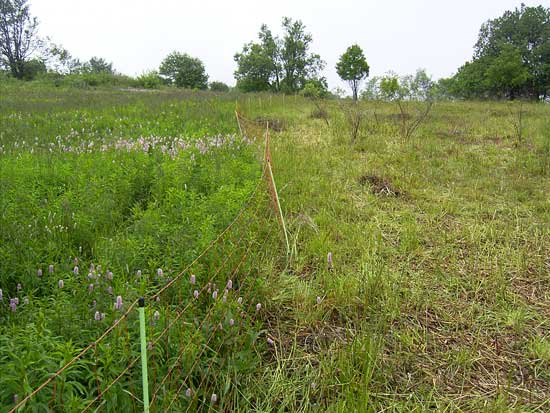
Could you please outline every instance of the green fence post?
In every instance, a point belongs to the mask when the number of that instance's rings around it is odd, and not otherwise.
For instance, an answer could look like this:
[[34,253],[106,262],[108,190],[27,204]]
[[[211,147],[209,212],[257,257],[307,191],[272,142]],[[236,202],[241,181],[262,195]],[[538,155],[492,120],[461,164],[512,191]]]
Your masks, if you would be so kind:
[[142,377],[143,397],[144,413],[149,413],[149,395],[148,382],[147,359],[147,343],[146,339],[145,316],[144,306],[145,304],[145,299],[141,296],[138,301],[139,308],[138,309],[139,313],[140,325],[141,351]]

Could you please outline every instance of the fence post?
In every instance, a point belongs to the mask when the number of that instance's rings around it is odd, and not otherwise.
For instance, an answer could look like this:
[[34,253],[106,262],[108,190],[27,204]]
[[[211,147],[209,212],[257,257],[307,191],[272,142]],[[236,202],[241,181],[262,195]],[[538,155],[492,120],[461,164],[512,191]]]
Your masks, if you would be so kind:
[[146,334],[145,315],[145,311],[144,307],[145,303],[145,299],[141,296],[138,301],[139,309],[138,307],[139,314],[140,328],[141,350],[142,378],[143,395],[144,413],[149,413],[149,394],[148,383],[147,360],[147,345]]

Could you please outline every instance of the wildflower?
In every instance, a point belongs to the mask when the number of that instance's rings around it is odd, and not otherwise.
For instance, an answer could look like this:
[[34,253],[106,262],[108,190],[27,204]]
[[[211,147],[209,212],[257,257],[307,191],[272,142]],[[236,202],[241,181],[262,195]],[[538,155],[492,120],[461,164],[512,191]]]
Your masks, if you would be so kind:
[[164,276],[163,275],[163,270],[160,268],[158,268],[157,271],[157,275],[160,277]]
[[92,308],[95,308],[97,304],[96,300],[94,299],[92,302]]
[[94,284],[89,284],[88,287],[88,293],[92,293],[94,289]]
[[319,295],[316,300],[316,301],[318,305],[321,304],[322,299],[321,298]]
[[108,294],[111,295],[113,294],[113,291],[112,286],[109,286],[107,289]]
[[[196,281],[196,277],[193,273],[190,277],[190,282],[193,286],[194,285]],[[189,388],[188,390],[190,390]]]
[[19,305],[19,299],[20,298],[16,297],[13,299],[16,305]]
[[100,321],[101,319],[101,313],[98,311],[96,311],[94,315],[94,319],[97,321]]
[[141,277],[142,273],[141,270],[138,269],[136,272],[136,276],[139,277]]
[[3,301],[3,292],[1,288],[0,291],[0,301]]
[[332,270],[333,268],[333,261],[332,252],[329,252],[327,255],[327,266],[329,270]]
[[73,269],[73,271],[74,275],[78,275],[79,274],[79,270],[78,266],[75,266]]
[[239,297],[237,301],[238,304],[241,305],[243,301],[242,297]]
[[10,305],[9,303],[10,309],[13,311],[11,312],[16,312],[17,307],[17,303],[16,303],[15,299],[10,299]]
[[120,295],[116,297],[115,306],[115,310],[119,310],[122,309],[123,303],[122,297]]
[[227,297],[225,294],[222,299],[223,303],[226,303],[227,301]]
[[185,393],[186,397],[190,398],[192,395],[192,390],[189,388],[187,388]]
[[212,297],[215,301],[217,298],[218,292],[216,289],[212,294]]
[[229,289],[227,290],[232,289],[233,284],[231,279],[229,279],[227,283],[227,287],[225,288]]
[[95,275],[91,272],[89,273],[88,274],[88,278],[91,279],[95,279]]
[[18,283],[16,287],[17,291],[19,291],[23,288],[22,287],[21,283]]
[[157,296],[155,300],[157,301],[155,302],[160,302],[160,296]]
[[107,280],[111,281],[113,278],[113,274],[112,272],[108,270],[106,274],[106,276]]
[[18,403],[19,399],[19,398],[18,394],[14,394],[13,397],[13,403],[16,404]]
[[42,277],[43,273],[42,269],[40,267],[37,271],[37,275],[38,277]]
[[230,319],[229,321],[229,325],[232,326],[234,325],[234,319]]
[[75,256],[73,261],[75,266],[77,266],[79,261],[77,257],[76,258]]
[[53,274],[54,270],[54,266],[55,265],[51,264],[48,266],[48,270],[49,274]]
[[105,313],[101,313],[101,320],[104,320],[106,316],[106,314]]
[[211,401],[212,403],[216,403],[217,401],[217,396],[214,392],[211,397]]
[[261,307],[261,303],[257,303],[256,308],[257,313],[259,310],[260,312],[262,305]]
[[23,302],[26,306],[27,305],[29,304],[29,299],[28,297],[24,297]]
[[196,300],[199,296],[199,292],[198,290],[194,290],[194,291],[193,295]]
[[58,286],[61,290],[64,286],[64,282],[61,278],[58,282]]
[[147,345],[147,349],[150,351],[154,350],[153,349],[153,344],[150,340]]
[[91,263],[89,268],[89,272],[93,272],[91,273],[95,272],[95,267],[93,263]]
[[274,345],[274,341],[270,338],[268,336],[267,341],[268,345],[272,346]]
[[160,313],[157,311],[155,311],[153,315],[153,318],[156,323],[160,318]]

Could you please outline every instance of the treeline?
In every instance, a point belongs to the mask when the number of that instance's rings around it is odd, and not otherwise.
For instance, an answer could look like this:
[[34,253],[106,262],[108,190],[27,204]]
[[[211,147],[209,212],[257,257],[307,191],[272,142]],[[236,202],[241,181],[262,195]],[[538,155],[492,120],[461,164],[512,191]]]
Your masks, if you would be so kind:
[[[342,54],[335,68],[341,79],[348,83],[353,99],[416,100],[441,99],[514,99],[547,100],[550,96],[550,7],[529,7],[523,5],[481,25],[472,60],[459,68],[455,76],[435,81],[421,68],[413,75],[399,76],[393,73],[368,79],[370,67],[360,46],[352,45]],[[175,51],[166,57],[157,68],[134,78],[115,72],[112,63],[98,57],[82,62],[60,46],[46,42],[37,35],[38,21],[30,15],[27,0],[0,0],[0,68],[5,76],[24,80],[43,79],[51,80],[58,84],[93,86],[111,84],[153,89],[168,86],[224,92],[232,89],[222,82],[210,81],[204,65],[199,58]],[[319,55],[311,51],[313,38],[301,21],[284,17],[280,36],[274,34],[268,26],[262,24],[257,40],[246,43],[234,57],[237,67],[234,76],[237,89],[244,92],[300,93],[312,97],[345,96],[346,92],[339,89],[329,92],[327,81],[321,74],[326,65]]]

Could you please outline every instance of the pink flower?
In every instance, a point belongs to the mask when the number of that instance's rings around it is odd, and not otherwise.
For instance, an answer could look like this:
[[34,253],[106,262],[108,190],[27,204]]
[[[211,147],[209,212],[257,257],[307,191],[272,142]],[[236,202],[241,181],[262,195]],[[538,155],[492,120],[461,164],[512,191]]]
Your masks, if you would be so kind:
[[141,277],[142,273],[141,270],[138,269],[136,272],[136,276],[139,277]]
[[[193,286],[194,285],[196,281],[196,277],[193,273],[190,277],[190,282]],[[190,390],[189,388],[188,390]]]
[[107,280],[111,281],[113,278],[113,274],[112,272],[108,270],[106,274],[106,276]]
[[185,393],[186,397],[190,398],[192,395],[192,390],[189,388],[187,388]]
[[48,270],[49,274],[53,274],[54,270],[54,265],[52,264],[50,264],[48,268]]
[[64,286],[64,282],[61,278],[58,282],[58,286],[61,290]]
[[120,295],[116,297],[115,306],[115,310],[119,310],[122,309],[123,305],[123,301],[121,296]]
[[217,298],[218,292],[216,289],[212,294],[212,297],[215,301]]
[[229,325],[232,326],[234,325],[234,319],[230,319],[229,321]]
[[91,293],[93,292],[94,288],[94,284],[89,284],[88,287],[88,292]]
[[330,251],[327,255],[327,266],[329,270],[332,270],[333,268],[333,259],[332,254]]
[[267,341],[268,345],[272,346],[274,345],[274,341],[270,338],[268,336]]
[[43,273],[42,269],[40,267],[37,271],[37,275],[38,277],[42,277]]
[[156,323],[160,318],[160,313],[157,311],[155,311],[153,315],[153,318]]
[[217,396],[214,392],[211,397],[211,401],[212,403],[216,403],[217,401]]
[[3,301],[3,292],[1,288],[0,291],[0,301]]
[[23,288],[22,287],[21,283],[18,283],[16,287],[17,291],[19,291]]
[[322,300],[322,299],[319,295],[316,300],[316,301],[318,305],[321,304]]
[[193,294],[195,299],[197,299],[199,296],[199,292],[198,290],[194,290],[194,293]]
[[79,270],[78,266],[75,266],[73,269],[73,271],[74,275],[78,275],[79,274]]
[[242,297],[239,297],[237,301],[238,304],[241,305],[243,301]]
[[96,311],[94,315],[94,319],[97,321],[100,321],[101,319],[101,313],[98,311]]
[[229,279],[227,283],[227,287],[225,288],[229,289],[227,290],[232,289],[233,284],[231,279]]
[[163,270],[160,268],[158,268],[157,271],[157,275],[160,277],[164,276],[163,275]]
[[256,308],[257,313],[259,311],[260,311],[262,306],[261,303],[257,303]]

